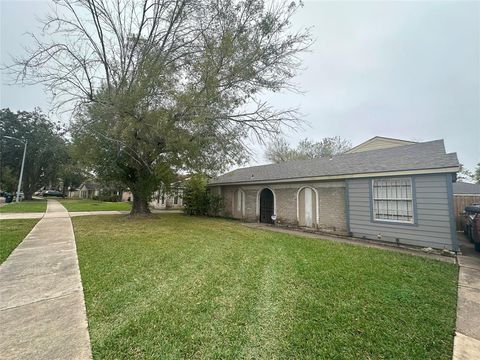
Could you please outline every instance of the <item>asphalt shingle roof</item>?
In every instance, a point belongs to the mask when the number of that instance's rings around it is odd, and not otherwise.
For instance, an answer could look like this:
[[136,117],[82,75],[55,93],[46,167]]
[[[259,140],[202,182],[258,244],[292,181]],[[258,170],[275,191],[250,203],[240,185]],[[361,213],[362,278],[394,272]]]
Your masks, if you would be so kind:
[[456,194],[478,194],[480,197],[480,184],[473,184],[469,183],[455,182],[457,183],[453,183],[453,193]]
[[87,190],[96,190],[100,188],[100,185],[95,183],[88,182],[84,182],[86,183],[81,184],[80,188],[83,188],[81,187],[85,186]]
[[383,172],[430,169],[435,169],[460,166],[455,152],[446,155],[443,139],[428,142],[424,142],[384,149],[373,150],[335,156],[331,159],[325,158],[306,160],[290,161],[278,164],[272,164],[238,169],[211,180],[210,184],[242,183],[278,180],[293,180],[303,178],[327,176],[337,176]]

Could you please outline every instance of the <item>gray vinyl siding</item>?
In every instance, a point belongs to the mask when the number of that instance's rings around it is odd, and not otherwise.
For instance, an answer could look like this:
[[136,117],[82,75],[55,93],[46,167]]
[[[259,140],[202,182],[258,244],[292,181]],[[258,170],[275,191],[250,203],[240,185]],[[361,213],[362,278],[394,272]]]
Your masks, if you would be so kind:
[[347,190],[348,194],[348,210],[349,228],[352,235],[356,237],[378,240],[379,233],[382,241],[394,242],[398,241],[403,244],[444,249],[457,250],[455,234],[452,230],[452,213],[451,174],[427,175],[412,176],[414,219],[414,224],[400,224],[374,221],[372,215],[371,188],[371,179],[356,179],[348,180]]

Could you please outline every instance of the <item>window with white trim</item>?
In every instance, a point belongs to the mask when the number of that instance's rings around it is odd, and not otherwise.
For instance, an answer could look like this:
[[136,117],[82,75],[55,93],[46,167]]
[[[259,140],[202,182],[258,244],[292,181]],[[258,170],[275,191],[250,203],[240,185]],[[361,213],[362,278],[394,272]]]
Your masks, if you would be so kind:
[[372,184],[373,212],[373,219],[378,220],[396,222],[413,223],[414,218],[413,209],[412,178],[382,178],[380,179],[373,179]]

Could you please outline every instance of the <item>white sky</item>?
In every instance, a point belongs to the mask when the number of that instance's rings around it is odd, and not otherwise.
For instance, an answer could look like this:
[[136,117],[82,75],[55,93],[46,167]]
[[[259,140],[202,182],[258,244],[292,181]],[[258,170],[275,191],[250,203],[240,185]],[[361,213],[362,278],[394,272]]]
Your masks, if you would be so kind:
[[[272,104],[279,107],[299,107],[309,125],[286,138],[293,144],[306,137],[313,139],[337,135],[350,140],[355,145],[377,135],[420,141],[444,139],[448,152],[457,152],[460,161],[472,170],[480,159],[480,1],[426,1],[406,2],[376,1],[372,2],[316,1],[305,1],[305,7],[295,16],[293,28],[313,26],[312,33],[316,41],[310,52],[304,55],[305,70],[296,80],[305,94],[283,93],[268,96]],[[28,37],[21,35],[28,31],[36,31],[35,17],[43,16],[48,9],[48,1],[0,0],[1,63],[8,63],[10,55],[22,55],[22,44],[28,44]],[[36,105],[48,112],[50,99],[40,86],[6,86],[6,79],[2,77],[0,106],[16,110],[32,110]],[[258,146],[258,154],[252,163],[264,163],[262,148]]]

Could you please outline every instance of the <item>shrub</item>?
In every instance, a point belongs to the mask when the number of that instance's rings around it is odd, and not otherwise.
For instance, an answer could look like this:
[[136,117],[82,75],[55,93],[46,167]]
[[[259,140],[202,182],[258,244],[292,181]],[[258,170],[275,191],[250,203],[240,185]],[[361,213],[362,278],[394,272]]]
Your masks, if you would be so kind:
[[120,201],[120,196],[112,193],[102,193],[99,195],[92,196],[92,200],[110,202],[116,202]]
[[185,188],[183,196],[184,213],[188,215],[201,215],[218,216],[223,208],[223,201],[221,197],[210,193],[207,188],[207,181],[204,175],[196,174],[191,177],[190,179],[185,182]]
[[209,192],[207,192],[208,206],[208,214],[209,216],[213,216],[215,217],[220,215],[223,209],[223,204],[224,204],[222,196],[212,194]]
[[105,195],[101,195],[97,198],[101,201],[112,202],[118,202],[119,200],[119,196],[115,194],[103,194]]

